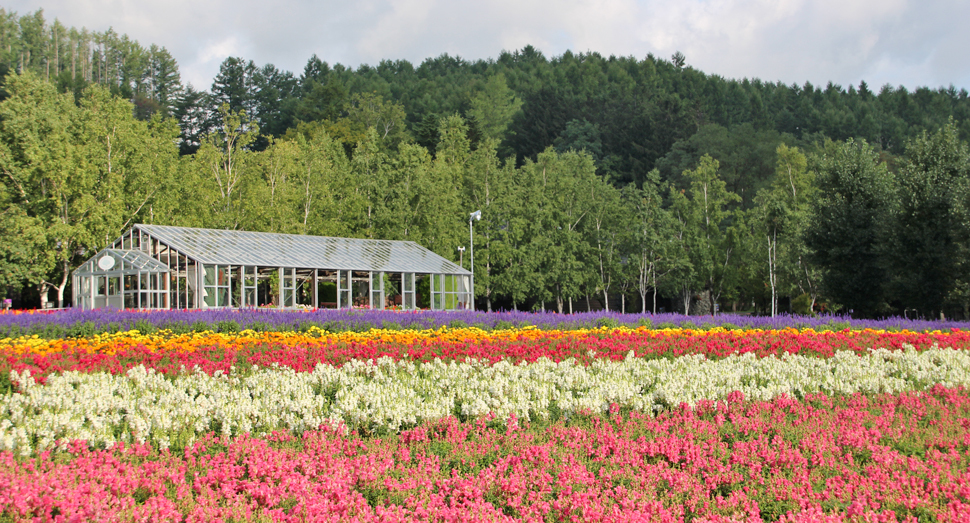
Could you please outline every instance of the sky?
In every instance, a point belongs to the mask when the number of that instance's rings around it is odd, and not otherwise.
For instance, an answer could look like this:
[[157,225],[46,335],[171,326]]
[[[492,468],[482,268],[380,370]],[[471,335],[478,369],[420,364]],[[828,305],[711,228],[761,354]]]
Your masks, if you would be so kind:
[[154,44],[167,48],[179,63],[182,80],[199,89],[209,88],[222,60],[233,55],[261,65],[271,63],[298,76],[311,56],[352,67],[388,60],[407,60],[415,65],[444,53],[470,60],[495,58],[504,50],[513,51],[531,44],[551,58],[567,50],[643,58],[650,53],[666,59],[678,51],[685,55],[688,66],[727,78],[758,78],[771,82],[856,85],[865,80],[873,91],[884,85],[970,88],[970,32],[964,27],[970,18],[970,1],[958,0],[350,0],[5,0],[0,6],[21,15],[43,9],[47,20],[59,19],[62,24],[99,32],[111,28],[147,46]]

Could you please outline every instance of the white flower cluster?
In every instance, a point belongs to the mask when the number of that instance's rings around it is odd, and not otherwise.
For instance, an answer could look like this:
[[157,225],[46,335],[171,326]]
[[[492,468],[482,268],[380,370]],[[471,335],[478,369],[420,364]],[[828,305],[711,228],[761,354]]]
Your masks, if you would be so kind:
[[211,430],[228,437],[248,432],[258,436],[275,430],[304,431],[325,425],[359,427],[375,431],[395,431],[427,420],[453,415],[472,417],[493,413],[502,419],[512,413],[520,417],[537,418],[569,414],[585,409],[601,413],[613,402],[646,412],[703,399],[724,399],[731,391],[742,391],[747,399],[768,400],[784,393],[795,397],[809,393],[895,392],[926,389],[934,384],[970,386],[970,352],[936,348],[919,352],[909,348],[903,351],[875,350],[864,356],[842,351],[830,359],[793,355],[760,359],[751,354],[709,361],[700,355],[649,360],[629,356],[623,361],[597,360],[587,367],[572,360],[513,364],[505,361],[490,365],[481,361],[416,363],[383,358],[376,361],[353,361],[341,367],[319,364],[311,373],[299,373],[285,367],[257,368],[248,372],[210,375],[196,371],[169,378],[139,366],[122,375],[70,372],[48,376],[47,385],[37,385],[28,373],[11,375],[21,391],[0,397],[0,448],[27,454],[81,438],[98,447],[120,441],[149,441],[161,447],[185,445]]

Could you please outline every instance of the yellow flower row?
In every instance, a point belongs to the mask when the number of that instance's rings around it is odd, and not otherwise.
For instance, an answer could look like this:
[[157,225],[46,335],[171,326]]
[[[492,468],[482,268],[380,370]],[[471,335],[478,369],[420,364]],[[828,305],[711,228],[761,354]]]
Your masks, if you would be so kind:
[[[777,330],[730,330],[718,327],[707,329],[668,329],[630,328],[626,327],[566,330],[544,330],[531,327],[488,331],[477,328],[402,330],[374,329],[362,332],[345,332],[333,333],[314,327],[305,332],[260,332],[245,330],[237,333],[197,332],[178,334],[163,330],[150,334],[143,334],[137,330],[100,334],[84,338],[46,339],[35,335],[13,338],[0,338],[0,354],[24,355],[28,354],[43,355],[66,351],[75,351],[85,353],[114,354],[118,351],[141,347],[153,352],[192,352],[201,348],[240,345],[273,345],[296,346],[307,344],[321,345],[340,344],[381,344],[410,346],[430,342],[452,343],[467,342],[550,340],[596,336],[611,338],[636,337],[644,341],[660,339],[712,337],[741,339],[763,336],[795,336],[813,338],[855,338],[887,335],[887,331],[870,329],[836,332],[789,328]],[[937,331],[922,333],[902,331],[890,334],[906,337],[917,336],[946,337],[948,333]]]

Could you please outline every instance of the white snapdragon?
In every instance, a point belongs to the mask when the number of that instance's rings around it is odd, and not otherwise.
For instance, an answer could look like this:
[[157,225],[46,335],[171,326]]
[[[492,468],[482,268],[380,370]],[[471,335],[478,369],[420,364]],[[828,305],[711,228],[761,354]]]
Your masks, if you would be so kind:
[[319,363],[312,372],[300,373],[285,367],[255,368],[245,374],[189,372],[170,378],[140,366],[123,374],[65,372],[49,376],[46,385],[38,385],[27,372],[11,375],[20,391],[0,398],[0,448],[27,454],[80,438],[104,447],[117,441],[150,442],[162,447],[188,443],[211,430],[227,437],[249,432],[259,436],[277,429],[298,432],[344,423],[351,427],[391,431],[454,414],[471,418],[491,413],[503,418],[514,412],[520,418],[546,418],[556,411],[568,415],[581,410],[604,411],[612,402],[646,412],[705,399],[724,399],[731,391],[742,391],[748,399],[769,400],[782,394],[888,392],[924,389],[938,383],[947,386],[970,385],[970,352],[936,348],[920,352],[909,348],[903,351],[875,350],[862,356],[843,351],[828,359],[788,354],[763,358],[748,354],[711,361],[698,354],[672,359],[646,360],[629,356],[621,361],[595,360],[587,367],[573,360],[554,362],[544,358],[532,363],[499,362],[491,365],[482,361],[414,363],[383,358],[373,361],[353,361],[339,367]]

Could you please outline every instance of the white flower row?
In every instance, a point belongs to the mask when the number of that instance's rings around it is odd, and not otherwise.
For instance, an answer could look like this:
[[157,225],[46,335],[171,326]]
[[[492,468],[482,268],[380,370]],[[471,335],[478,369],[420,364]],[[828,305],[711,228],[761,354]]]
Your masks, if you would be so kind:
[[843,351],[828,359],[794,355],[758,359],[752,354],[709,360],[700,355],[650,360],[629,356],[623,361],[597,360],[588,367],[571,360],[556,363],[543,358],[533,363],[435,362],[353,361],[341,367],[319,364],[311,373],[298,373],[286,367],[260,368],[228,375],[188,372],[171,379],[139,366],[122,375],[70,372],[48,376],[47,385],[38,385],[27,372],[10,376],[21,391],[0,397],[0,450],[15,450],[24,455],[79,438],[99,447],[119,441],[148,441],[163,447],[184,445],[213,430],[228,437],[244,433],[265,434],[274,430],[305,431],[325,425],[367,428],[373,431],[394,431],[427,420],[453,415],[472,417],[493,413],[502,419],[512,413],[524,418],[545,418],[557,412],[566,415],[582,410],[604,411],[612,402],[646,412],[684,403],[693,404],[702,399],[725,399],[730,392],[742,391],[747,399],[768,400],[784,393],[795,397],[816,392],[832,394],[918,390],[937,384],[970,386],[970,352],[936,348],[920,352],[908,348],[903,351],[875,350],[862,356]]

